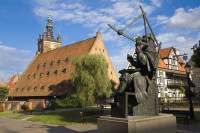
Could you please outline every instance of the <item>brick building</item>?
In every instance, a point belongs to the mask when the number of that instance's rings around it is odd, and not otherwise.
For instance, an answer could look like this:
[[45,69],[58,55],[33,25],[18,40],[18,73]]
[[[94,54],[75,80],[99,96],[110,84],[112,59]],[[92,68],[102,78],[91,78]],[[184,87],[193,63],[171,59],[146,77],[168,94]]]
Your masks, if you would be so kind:
[[76,69],[72,64],[72,60],[76,57],[84,55],[88,53],[91,54],[102,54],[108,62],[108,74],[111,80],[119,84],[119,80],[117,75],[111,62],[103,42],[101,38],[101,33],[97,32],[95,37],[90,38],[79,42],[61,47],[61,37],[59,33],[57,39],[54,39],[53,32],[53,27],[51,23],[52,20],[50,16],[47,20],[49,22],[46,26],[47,31],[44,31],[43,36],[39,35],[38,42],[38,50],[36,53],[36,55],[24,72],[21,77],[15,88],[11,90],[7,97],[11,98],[12,96],[14,100],[19,100],[40,99],[53,99],[55,95],[57,99],[58,98],[64,98],[67,92],[67,88],[69,87],[69,82],[70,74]]

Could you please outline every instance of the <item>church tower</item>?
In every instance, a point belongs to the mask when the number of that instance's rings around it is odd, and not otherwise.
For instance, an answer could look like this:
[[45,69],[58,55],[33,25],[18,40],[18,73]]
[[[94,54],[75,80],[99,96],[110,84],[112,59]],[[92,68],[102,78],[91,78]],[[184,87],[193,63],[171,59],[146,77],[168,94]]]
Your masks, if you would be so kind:
[[42,39],[40,34],[39,36],[38,41],[38,52],[37,50],[36,55],[41,54],[47,52],[51,50],[53,50],[57,48],[61,47],[61,37],[59,32],[57,39],[58,40],[54,39],[52,28],[53,30],[53,25],[51,23],[52,21],[51,16],[50,14],[47,20],[46,31],[44,29],[44,32],[42,36]]

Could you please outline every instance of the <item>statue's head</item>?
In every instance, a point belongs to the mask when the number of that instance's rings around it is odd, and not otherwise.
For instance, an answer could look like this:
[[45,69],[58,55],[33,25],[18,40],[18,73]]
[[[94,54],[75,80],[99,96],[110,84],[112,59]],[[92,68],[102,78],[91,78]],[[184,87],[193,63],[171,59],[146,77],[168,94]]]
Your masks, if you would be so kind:
[[154,42],[155,41],[153,35],[151,33],[147,33],[149,34],[143,36],[142,39],[143,42],[147,42],[147,37],[148,39],[148,40],[152,40]]

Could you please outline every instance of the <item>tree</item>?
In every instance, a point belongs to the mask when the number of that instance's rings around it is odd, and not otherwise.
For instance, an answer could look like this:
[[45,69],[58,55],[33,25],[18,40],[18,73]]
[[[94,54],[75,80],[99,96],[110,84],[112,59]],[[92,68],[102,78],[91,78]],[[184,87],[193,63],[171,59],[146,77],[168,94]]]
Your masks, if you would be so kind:
[[7,87],[0,87],[0,100],[2,100],[6,99],[6,97],[9,91],[9,88]]
[[194,54],[192,56],[192,60],[195,64],[195,68],[196,67],[200,68],[200,47],[198,47],[198,48],[194,50]]
[[181,86],[180,87],[180,92],[181,94],[185,94],[185,88]]
[[108,65],[105,59],[102,55],[96,54],[93,55],[87,54],[86,55],[78,57],[73,60],[73,66],[74,64],[76,68],[74,72],[71,73],[70,77],[72,84],[73,89],[75,89],[75,93],[74,96],[78,98],[85,103],[85,106],[89,103],[95,102],[94,101],[96,97],[106,95],[104,96],[109,97],[112,93],[112,87],[109,76],[108,75]]

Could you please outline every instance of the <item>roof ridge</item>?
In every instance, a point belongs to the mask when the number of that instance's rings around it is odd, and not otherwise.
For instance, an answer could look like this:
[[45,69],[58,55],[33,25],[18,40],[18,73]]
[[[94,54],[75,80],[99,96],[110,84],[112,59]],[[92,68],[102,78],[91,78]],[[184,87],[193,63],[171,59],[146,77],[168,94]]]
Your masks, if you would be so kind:
[[80,42],[86,41],[91,39],[96,38],[96,37],[97,36],[93,37],[83,40],[77,42],[67,45],[66,45],[62,47],[57,48],[53,50],[48,51],[44,53],[38,55],[38,56],[45,55],[47,53],[58,50],[58,49],[63,48],[69,47],[73,45],[76,45],[78,43],[82,43]]

